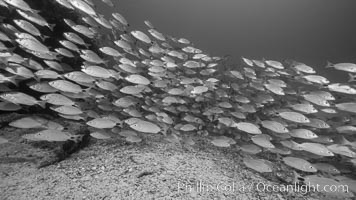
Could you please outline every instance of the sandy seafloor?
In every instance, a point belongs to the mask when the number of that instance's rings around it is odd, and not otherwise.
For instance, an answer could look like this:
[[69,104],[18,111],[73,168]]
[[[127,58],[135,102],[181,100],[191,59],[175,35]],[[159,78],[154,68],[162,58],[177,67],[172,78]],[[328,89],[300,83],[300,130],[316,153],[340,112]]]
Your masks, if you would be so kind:
[[[52,200],[77,199],[107,200],[112,199],[124,200],[129,199],[135,200],[164,199],[200,199],[204,200],[213,199],[268,199],[272,200],[291,199],[337,199],[333,197],[328,197],[316,192],[311,192],[305,195],[301,191],[277,192],[267,192],[262,188],[266,185],[278,185],[281,183],[269,181],[258,173],[247,168],[242,162],[242,156],[236,147],[222,148],[213,146],[207,139],[197,135],[191,137],[197,143],[192,146],[183,145],[166,141],[161,134],[142,134],[144,140],[140,143],[131,144],[118,137],[110,140],[100,140],[92,139],[88,146],[61,162],[41,169],[36,169],[36,164],[40,158],[52,153],[47,149],[39,148],[20,138],[27,130],[5,127],[0,130],[0,135],[10,138],[10,143],[0,145],[0,200],[25,200],[48,199]],[[286,179],[292,178],[286,173]]]

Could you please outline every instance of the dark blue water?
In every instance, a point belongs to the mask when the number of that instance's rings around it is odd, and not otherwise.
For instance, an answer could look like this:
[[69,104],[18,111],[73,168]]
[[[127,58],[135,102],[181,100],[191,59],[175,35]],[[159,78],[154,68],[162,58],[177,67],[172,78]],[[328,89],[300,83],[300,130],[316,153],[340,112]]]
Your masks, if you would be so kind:
[[[287,59],[295,59],[315,67],[320,75],[325,75],[334,80],[339,81],[346,78],[344,73],[335,73],[335,70],[328,70],[324,68],[326,61],[335,62],[356,62],[356,1],[350,0],[268,0],[152,0],[121,0],[116,2],[118,11],[125,16],[132,25],[132,29],[147,29],[142,21],[149,19],[161,32],[178,37],[184,37],[194,42],[196,46],[208,52],[212,55],[229,55],[233,56],[232,63],[240,63],[240,56],[259,59],[263,58],[280,60]],[[107,6],[104,10],[112,11]]]

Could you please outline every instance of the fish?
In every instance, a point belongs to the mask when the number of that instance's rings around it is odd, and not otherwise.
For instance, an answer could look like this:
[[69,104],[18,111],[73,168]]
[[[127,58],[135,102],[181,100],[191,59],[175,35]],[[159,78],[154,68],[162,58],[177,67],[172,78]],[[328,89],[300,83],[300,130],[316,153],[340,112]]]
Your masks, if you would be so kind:
[[106,78],[115,77],[115,74],[108,70],[102,67],[95,65],[92,65],[88,66],[82,66],[82,67],[81,71],[91,76],[101,78]]
[[[76,44],[81,45],[88,47],[90,45],[86,43],[85,42],[80,36],[79,36],[75,33],[73,32],[64,32],[63,35],[67,40]],[[88,51],[90,50],[85,50]]]
[[22,109],[22,107],[20,105],[9,102],[3,101],[5,102],[0,102],[0,110],[5,111],[17,111]]
[[148,35],[147,35],[141,31],[135,30],[130,32],[132,33],[131,34],[137,39],[143,42],[148,44],[152,43],[152,42]]
[[101,130],[96,130],[98,131],[94,131],[90,133],[90,136],[97,139],[101,140],[105,140],[113,138],[105,131]]
[[22,47],[31,51],[39,53],[48,53],[50,52],[49,48],[40,42],[39,41],[28,38],[22,38],[14,40]]
[[43,122],[42,124],[40,118],[36,117],[25,117],[17,120],[15,120],[9,123],[9,127],[10,126],[18,128],[26,129],[31,128],[40,128],[44,126]]
[[54,50],[61,55],[69,58],[73,58],[74,56],[74,54],[70,51],[64,48],[55,48]]
[[136,118],[130,118],[126,120],[125,119],[125,124],[126,123],[133,129],[140,132],[149,133],[157,133],[161,131],[161,128],[155,124],[154,123],[143,120]]
[[330,164],[326,163],[313,163],[313,166],[319,171],[320,171],[332,174],[339,174],[341,173],[337,168]]
[[312,104],[306,103],[302,103],[298,104],[292,104],[288,105],[289,108],[290,106],[293,110],[302,112],[308,114],[317,113],[318,111]]
[[43,79],[56,79],[62,77],[62,75],[61,75],[56,72],[51,70],[43,69],[44,70],[39,70],[34,73],[38,80]]
[[337,70],[353,73],[356,73],[356,64],[352,63],[339,63],[335,64],[328,62],[326,68],[333,68]]
[[346,103],[341,103],[335,104],[335,107],[339,110],[343,111],[348,112],[356,113],[356,103],[354,102],[344,102]]
[[300,72],[308,74],[315,74],[316,72],[313,68],[303,63],[297,62],[294,61],[292,64],[294,69],[298,72]]
[[6,101],[10,102],[14,104],[31,106],[34,105],[38,105],[44,108],[46,107],[45,102],[38,100],[31,96],[27,94],[20,92],[8,92],[0,94],[0,98]]
[[282,63],[278,61],[270,60],[265,60],[264,62],[269,66],[274,68],[277,69],[284,69],[284,67]]
[[257,154],[261,152],[262,152],[262,148],[254,144],[244,144],[239,147],[238,148],[245,153],[251,154],[255,155],[253,154]]
[[40,131],[36,133],[32,134],[26,134],[22,136],[25,139],[35,141],[48,141],[52,142],[55,141],[60,142],[69,140],[73,140],[73,136],[68,132],[64,132],[60,130],[56,130],[46,129],[47,130]]
[[303,150],[299,143],[297,143],[292,140],[284,140],[280,142],[282,146],[283,146],[296,151],[300,151]]
[[230,145],[231,145],[229,141],[231,140],[224,138],[216,138],[212,140],[211,139],[211,143],[215,146],[220,147],[230,147]]
[[112,16],[122,24],[125,26],[129,26],[129,24],[127,20],[119,13],[115,12],[117,13],[112,13]]
[[38,13],[39,11],[32,9],[25,1],[21,0],[3,0],[3,1],[12,6],[16,8],[20,9],[24,11],[28,11],[32,13]]
[[111,47],[100,47],[99,50],[104,53],[111,56],[115,57],[119,57],[124,55],[117,50]]
[[97,16],[97,14],[95,10],[88,4],[85,1],[81,0],[68,0],[69,3],[75,8],[89,15],[90,16]]
[[114,105],[120,107],[125,108],[135,105],[137,105],[141,103],[140,100],[135,98],[136,97],[130,96],[126,96],[122,97],[118,99],[113,102]]
[[114,84],[110,82],[106,81],[99,80],[101,81],[95,81],[95,85],[99,87],[101,89],[111,91],[117,90],[119,88]]
[[264,148],[275,148],[275,146],[269,141],[272,140],[271,136],[270,136],[266,134],[259,134],[251,137],[252,142]]
[[[164,36],[165,35],[155,29],[152,28],[147,31],[156,39],[162,41],[166,41],[166,37]],[[190,52],[195,50],[193,49],[194,50],[190,49],[189,49],[185,48],[187,49],[182,49],[184,52],[184,50]]]
[[234,125],[234,127],[235,127],[240,130],[251,134],[262,134],[262,132],[258,126],[254,124],[247,122],[239,122]]
[[64,77],[74,82],[81,83],[91,83],[96,81],[97,80],[93,77],[83,72],[79,71],[72,71],[74,72],[70,72],[62,75],[64,76]]
[[352,87],[349,85],[338,83],[334,83],[332,84],[328,84],[328,86],[327,86],[330,91],[346,94],[352,95],[356,94],[356,89]]
[[355,126],[347,125],[343,125],[345,126],[340,126],[336,127],[336,131],[339,133],[349,134],[353,134],[356,133],[356,128]]
[[120,89],[119,91],[124,94],[137,95],[142,93],[146,88],[145,89],[144,85],[137,85],[133,86],[129,85],[130,86],[126,86]]
[[268,129],[277,133],[288,133],[289,131],[285,126],[278,122],[269,120],[265,120],[261,122],[261,124],[263,127]]
[[190,124],[186,124],[182,126],[178,129],[185,132],[192,131],[197,129],[194,125]]
[[278,117],[279,116],[282,118],[293,122],[300,123],[305,124],[303,123],[308,123],[310,122],[309,118],[308,118],[302,114],[297,112],[291,112],[285,111],[287,112],[282,112],[278,113]]
[[[19,64],[10,63],[6,68],[5,66],[4,70],[12,74],[17,75],[17,76],[19,79],[23,78],[27,79],[34,78],[35,75],[34,74],[31,70]],[[10,79],[9,81],[11,82]]]
[[314,118],[309,118],[310,123],[309,121],[309,123],[305,123],[302,125],[307,126],[319,129],[326,129],[330,128],[330,125],[324,121],[320,119]]
[[136,136],[138,136],[137,132],[130,130],[122,130],[118,132],[119,135],[123,137]]
[[327,148],[327,147],[322,144],[317,143],[305,142],[298,145],[304,150],[317,155],[324,156],[334,156],[334,153]]
[[78,33],[80,33],[85,36],[89,38],[93,39],[97,33],[91,29],[86,26],[82,25],[75,25],[70,27],[72,28],[72,29]]
[[58,91],[56,88],[51,87],[48,83],[49,82],[42,82],[38,83],[30,84],[29,87],[30,88],[33,90],[43,93],[50,93]]
[[116,122],[113,121],[109,119],[99,118],[97,118],[87,122],[86,124],[92,127],[100,129],[111,128],[115,127],[116,126]]
[[191,92],[193,94],[200,94],[208,91],[208,87],[204,86],[196,86],[196,88],[195,86]]
[[3,137],[0,137],[0,145],[3,144],[10,142],[9,141],[9,140]]
[[327,144],[335,142],[334,141],[331,137],[327,136],[319,135],[318,137],[310,139],[310,141],[319,143],[323,144]]
[[103,2],[107,5],[111,7],[115,7],[115,4],[110,0],[102,0],[102,2]]
[[64,47],[70,50],[78,52],[80,51],[79,47],[75,44],[70,41],[66,40],[59,40],[59,43]]
[[104,27],[108,29],[112,29],[113,27],[109,21],[105,19],[105,16],[101,14],[97,14],[97,16],[92,17],[97,23]]
[[309,92],[309,94],[314,95],[316,95],[320,97],[325,99],[326,100],[331,100],[329,101],[337,100],[335,98],[330,92],[322,90],[315,90],[317,91],[313,91]]
[[78,115],[83,113],[81,109],[70,105],[62,105],[60,106],[54,106],[50,107],[50,109],[57,112],[61,114],[68,115]]
[[124,139],[127,141],[133,143],[138,143],[142,141],[142,139],[140,137],[136,136],[129,136]]
[[331,105],[328,101],[328,100],[324,98],[319,95],[313,94],[307,94],[303,95],[303,96],[305,100],[310,102],[319,106],[328,107],[332,106]]
[[71,10],[75,10],[75,9],[68,0],[56,0],[56,2],[62,6]]
[[336,154],[338,154],[353,158],[355,158],[356,157],[356,153],[353,151],[349,149],[349,147],[337,144],[333,144],[326,147],[332,152]]
[[309,82],[323,85],[328,84],[331,82],[326,78],[325,77],[318,75],[314,75],[315,74],[311,75],[305,75],[301,77]]
[[269,161],[262,159],[256,159],[248,158],[244,158],[243,161],[244,164],[248,167],[258,172],[263,173],[271,172],[273,171],[273,167],[271,163]]
[[55,93],[50,93],[52,94],[47,94],[40,96],[40,99],[46,102],[47,103],[54,105],[65,105],[69,106],[76,105],[76,102],[75,102],[67,97],[63,95]]
[[145,77],[138,74],[132,74],[130,75],[126,77],[125,76],[125,80],[126,80],[131,83],[143,85],[149,85],[151,82]]
[[284,156],[283,160],[285,164],[296,169],[306,172],[317,172],[318,170],[309,162],[301,158],[300,158],[289,156],[285,157]]
[[69,81],[63,80],[56,80],[48,82],[49,85],[58,90],[65,92],[78,93],[82,91],[82,88],[78,85]]
[[311,139],[316,138],[319,136],[312,131],[308,129],[303,129],[299,128],[301,129],[293,129],[289,131],[289,134],[293,137],[307,139]]

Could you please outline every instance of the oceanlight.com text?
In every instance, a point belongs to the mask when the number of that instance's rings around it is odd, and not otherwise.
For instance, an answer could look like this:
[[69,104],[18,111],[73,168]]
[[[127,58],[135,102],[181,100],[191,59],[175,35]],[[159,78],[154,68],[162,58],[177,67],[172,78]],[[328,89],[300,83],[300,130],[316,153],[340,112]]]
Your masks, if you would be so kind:
[[280,184],[273,184],[262,182],[254,182],[250,183],[242,182],[222,182],[214,184],[210,184],[202,181],[190,182],[180,181],[177,185],[179,191],[192,192],[202,193],[207,192],[229,192],[227,193],[239,192],[240,193],[258,191],[256,192],[288,192],[305,194],[309,192],[337,193],[348,193],[349,191],[348,185],[326,185],[312,184],[308,183],[304,185],[292,184],[288,185]]

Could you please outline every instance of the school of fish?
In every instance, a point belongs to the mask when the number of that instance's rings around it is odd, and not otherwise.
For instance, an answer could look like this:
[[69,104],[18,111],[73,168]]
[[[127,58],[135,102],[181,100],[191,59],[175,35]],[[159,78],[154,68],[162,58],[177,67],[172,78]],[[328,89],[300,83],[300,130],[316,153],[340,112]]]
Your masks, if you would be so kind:
[[[356,190],[356,179],[353,170],[356,165],[356,85],[356,63],[327,63],[327,67],[347,73],[350,78],[342,83],[332,83],[325,77],[318,75],[314,68],[298,61],[288,60],[282,62],[264,59],[260,60],[241,57],[241,64],[226,67],[226,57],[212,56],[197,47],[186,38],[177,38],[161,32],[149,21],[144,21],[148,30],[136,30],[117,10],[118,5],[110,0],[52,0],[48,1],[0,0],[0,112],[5,113],[25,111],[32,107],[45,109],[63,118],[84,123],[90,128],[92,137],[99,139],[109,139],[115,135],[120,135],[130,142],[141,142],[140,133],[159,133],[164,135],[168,141],[191,145],[195,143],[189,136],[196,133],[211,140],[211,144],[220,147],[229,147],[238,148],[244,156],[243,163],[248,167],[262,173],[269,173],[274,171],[274,163],[258,157],[261,152],[268,152],[281,156],[280,162],[299,173],[305,173],[305,180],[315,183],[348,183],[350,193],[337,195],[352,195]],[[9,126],[20,128],[43,128],[40,132],[22,136],[29,140],[66,141],[74,138],[63,126],[53,121],[38,117],[34,113],[33,117],[25,117],[11,122]],[[114,10],[110,15],[102,15],[96,11],[96,3]],[[53,12],[58,10],[69,15],[53,16]],[[7,143],[7,139],[0,136],[0,143]],[[52,9],[43,9],[51,5]]]

